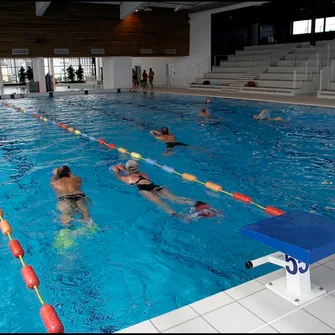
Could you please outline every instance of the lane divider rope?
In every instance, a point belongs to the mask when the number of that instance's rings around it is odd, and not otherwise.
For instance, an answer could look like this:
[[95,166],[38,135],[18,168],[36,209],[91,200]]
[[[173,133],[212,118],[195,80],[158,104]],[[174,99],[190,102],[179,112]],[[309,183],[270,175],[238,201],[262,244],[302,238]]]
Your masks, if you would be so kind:
[[198,180],[196,176],[188,173],[179,173],[172,167],[167,166],[158,164],[157,161],[150,158],[145,158],[140,154],[136,152],[130,152],[126,149],[118,146],[112,143],[108,143],[103,139],[98,139],[94,137],[82,132],[79,130],[62,123],[55,121],[49,119],[31,111],[27,111],[20,107],[17,107],[12,104],[6,102],[2,102],[6,107],[14,109],[20,112],[30,114],[33,118],[40,119],[40,120],[57,126],[75,134],[87,138],[91,141],[95,141],[102,145],[106,146],[110,149],[117,149],[120,153],[127,154],[136,159],[142,160],[151,165],[156,166],[171,174],[175,174],[190,182],[195,182],[202,185],[211,190],[228,195],[234,199],[239,201],[251,204],[263,210],[267,213],[274,216],[285,214],[286,213],[282,210],[272,206],[263,206],[253,201],[251,197],[238,192],[231,193],[223,189],[222,186],[215,183],[209,181],[205,182]]
[[19,258],[22,265],[21,273],[25,283],[29,289],[34,289],[40,302],[42,306],[40,310],[40,315],[49,334],[50,333],[64,333],[64,327],[56,311],[52,305],[45,303],[38,288],[40,284],[40,281],[35,271],[32,266],[26,265],[23,258],[25,253],[23,248],[18,240],[12,238],[12,234],[13,230],[10,224],[7,220],[3,219],[4,213],[0,207],[0,228],[3,234],[3,235],[7,235],[10,241],[9,243],[9,247],[12,253],[15,258]]

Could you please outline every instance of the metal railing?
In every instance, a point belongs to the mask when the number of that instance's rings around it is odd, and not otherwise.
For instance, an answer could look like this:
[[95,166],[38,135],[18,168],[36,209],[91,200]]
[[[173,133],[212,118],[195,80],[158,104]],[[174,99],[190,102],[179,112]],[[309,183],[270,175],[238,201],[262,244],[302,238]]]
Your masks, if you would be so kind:
[[[250,54],[242,56],[244,57],[248,57],[248,60],[243,60],[237,61],[235,60],[239,58],[236,55],[232,54],[229,55],[227,54],[214,55],[214,66],[218,66],[218,61],[224,60],[224,61],[228,62],[230,67],[235,67],[236,63],[241,62],[248,62],[246,63],[252,62],[252,67],[256,66],[258,62],[264,62],[269,61],[269,66],[272,66],[273,55],[274,51],[271,51],[267,53],[257,53],[253,52],[250,56]],[[252,61],[250,61],[250,57],[252,57]],[[259,59],[256,58],[261,58]]]
[[320,91],[324,89],[329,89],[332,82],[333,84],[335,77],[334,71],[335,69],[335,60],[333,59],[331,59],[327,65],[323,68],[320,71],[320,76],[319,89]]
[[194,78],[194,80],[195,82],[196,78],[201,78],[201,73],[203,76],[205,72],[210,72],[211,70],[211,57],[207,57],[198,63],[189,68],[187,79],[189,85],[193,80],[190,80]]
[[[293,73],[293,89],[297,89],[297,83],[300,81],[301,87],[303,86],[303,82],[307,82],[313,80],[313,76],[320,73],[321,69],[329,64],[331,51],[332,46],[328,44],[326,46],[314,53],[311,57],[304,61],[297,67],[294,68]],[[297,78],[297,74],[303,76],[300,76],[300,80],[299,79]]]

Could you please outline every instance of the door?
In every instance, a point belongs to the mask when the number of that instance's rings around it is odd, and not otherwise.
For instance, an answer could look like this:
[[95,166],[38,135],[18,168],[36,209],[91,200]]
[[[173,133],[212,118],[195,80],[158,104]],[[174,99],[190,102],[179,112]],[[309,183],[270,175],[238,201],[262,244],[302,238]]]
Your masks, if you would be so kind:
[[167,73],[167,87],[173,86],[174,84],[175,74],[174,63],[169,63],[166,65]]

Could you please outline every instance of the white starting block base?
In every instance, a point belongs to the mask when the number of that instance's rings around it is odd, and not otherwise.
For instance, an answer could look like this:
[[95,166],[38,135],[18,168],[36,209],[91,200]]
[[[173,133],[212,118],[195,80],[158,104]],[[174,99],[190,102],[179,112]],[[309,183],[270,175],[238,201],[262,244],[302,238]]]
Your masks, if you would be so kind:
[[309,292],[304,294],[300,296],[296,294],[291,293],[287,288],[287,279],[285,275],[284,277],[283,277],[272,282],[266,285],[267,288],[276,293],[285,299],[289,301],[295,305],[298,306],[305,304],[327,293],[326,290],[312,283],[309,284],[311,288]]

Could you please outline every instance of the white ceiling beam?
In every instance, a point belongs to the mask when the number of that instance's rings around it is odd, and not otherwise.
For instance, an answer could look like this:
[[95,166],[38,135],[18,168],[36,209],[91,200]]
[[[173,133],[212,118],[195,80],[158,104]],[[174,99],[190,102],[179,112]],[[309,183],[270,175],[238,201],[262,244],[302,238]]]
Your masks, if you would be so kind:
[[141,7],[145,7],[146,6],[148,2],[122,2],[120,6],[120,20],[122,20],[124,19],[135,12],[135,11]]
[[44,13],[48,7],[50,5],[51,1],[47,2],[35,2],[36,12],[36,16],[43,16]]
[[[156,2],[151,2],[147,5],[150,7],[158,7],[167,8],[171,8],[175,9],[179,4],[178,3],[174,4],[161,2],[162,3]],[[183,3],[182,8],[183,9],[188,9],[192,7],[192,5],[185,3]]]

